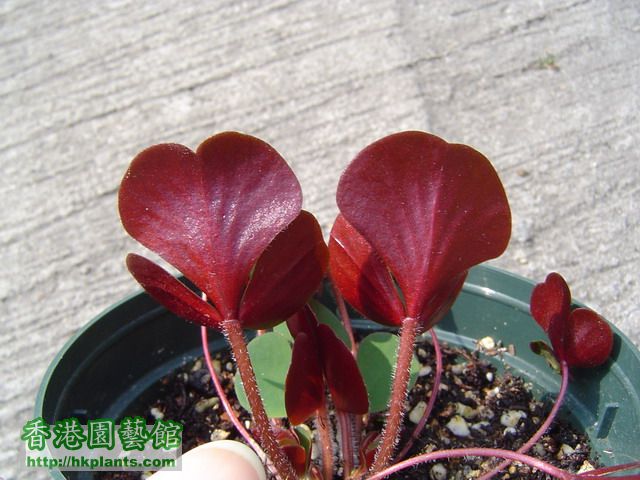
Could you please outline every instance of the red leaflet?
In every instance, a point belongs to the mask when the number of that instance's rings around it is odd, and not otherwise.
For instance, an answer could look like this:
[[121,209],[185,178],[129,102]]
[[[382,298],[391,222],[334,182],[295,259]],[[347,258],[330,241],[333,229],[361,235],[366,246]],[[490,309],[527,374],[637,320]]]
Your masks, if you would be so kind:
[[314,313],[308,305],[286,322],[294,339],[292,362],[287,375],[285,387],[285,403],[288,417],[292,424],[296,425],[305,421],[324,405],[325,380],[337,410],[358,414],[365,414],[368,410],[368,398],[366,388],[356,362],[350,351],[328,326],[318,323]]
[[570,366],[583,367],[594,367],[603,364],[607,359],[611,353],[613,345],[613,332],[605,320],[593,311],[585,308],[577,308],[572,311],[568,323],[568,329],[570,333],[567,343],[567,362]]
[[324,403],[324,384],[322,366],[316,341],[303,332],[295,337],[292,355],[292,361],[287,374],[285,385],[285,404],[288,417],[292,425],[299,425],[313,415]]
[[304,477],[309,469],[311,457],[311,443],[308,444],[308,450],[306,449],[295,431],[278,428],[276,430],[276,438],[278,443],[288,457],[296,472],[300,477]]
[[[196,322],[211,326],[211,321],[204,322],[200,308],[217,312],[216,323],[223,319],[238,319],[245,327],[268,328],[300,308],[319,284],[326,268],[326,250],[316,219],[306,212],[301,213],[301,191],[294,174],[275,150],[257,138],[233,132],[214,135],[201,144],[195,153],[183,146],[166,144],[147,148],[134,159],[122,182],[119,194],[119,209],[123,224],[128,233],[173,265],[205,293],[213,305],[194,303],[191,292],[178,286],[164,275],[157,281],[144,274],[152,268],[139,260],[133,261],[132,273],[139,279],[143,277],[153,296],[171,310]],[[283,283],[292,288],[280,289]]]
[[306,472],[308,467],[307,460],[307,456],[306,452],[304,448],[298,444],[299,445],[281,445],[286,455],[293,466],[296,472],[300,477],[304,476]]
[[[358,154],[342,176],[338,188],[337,199],[342,215],[372,247],[396,279],[406,301],[405,314],[418,319],[423,314],[437,314],[441,309],[432,302],[435,295],[444,303],[450,303],[458,292],[466,271],[473,265],[497,256],[506,248],[510,235],[510,211],[503,187],[494,169],[484,156],[467,146],[450,144],[435,136],[421,132],[403,132],[378,140]],[[342,239],[343,258],[359,258],[363,252],[354,253],[352,246]],[[360,291],[361,275],[352,278],[347,289]],[[331,270],[353,272],[358,268],[339,265]],[[397,316],[395,306],[390,305],[385,308]],[[422,318],[422,323],[431,324],[430,318]],[[366,265],[367,261],[358,260],[356,265]],[[375,310],[381,311],[386,309],[376,305]],[[395,319],[385,323],[398,323]]]
[[568,321],[568,316],[554,315],[551,317],[548,325],[547,334],[552,345],[555,357],[559,360],[566,360],[567,348],[567,344],[569,336],[567,321]]
[[570,312],[570,308],[571,296],[569,288],[562,276],[552,271],[546,278],[544,282],[536,285],[533,290],[531,297],[530,305],[532,315],[537,322],[545,331],[548,330],[550,322],[553,316],[567,317]]
[[182,318],[212,328],[218,328],[222,318],[212,305],[204,301],[169,273],[151,261],[141,256],[132,253],[127,256],[126,262],[129,271],[145,290],[158,302]]
[[[317,343],[316,338],[316,331],[318,322],[314,312],[307,304],[304,307],[286,320],[286,323],[291,335],[295,340],[301,333],[306,333],[314,343]],[[314,345],[314,349],[318,350],[320,348]]]
[[[346,221],[342,215],[338,215],[331,232],[329,243],[330,260],[329,265],[332,279],[346,300],[367,317],[379,323],[392,326],[400,326],[407,314],[388,270],[368,242]],[[464,271],[456,277],[443,282],[430,298],[428,298],[419,317],[422,321],[423,328],[428,329],[441,320],[450,308],[463,286],[468,271]]]
[[379,323],[392,326],[399,326],[404,318],[404,308],[394,285],[389,271],[376,254],[370,244],[346,221],[342,215],[338,215],[331,231],[329,243],[330,258],[329,263],[331,278],[346,300],[359,311],[367,317]]
[[337,410],[357,414],[367,414],[369,405],[367,391],[362,377],[356,362],[350,351],[327,325],[319,324],[317,330],[319,343],[322,355],[325,378],[335,406]]
[[569,288],[562,276],[555,272],[549,274],[544,282],[535,286],[532,293],[530,303],[531,314],[547,333],[551,342],[556,357],[561,361],[565,361],[571,367],[580,367],[584,368],[593,367],[603,364],[610,355],[613,345],[613,332],[605,320],[593,311],[585,308],[570,309],[571,297]]
[[468,271],[464,271],[455,277],[443,281],[439,287],[425,303],[419,317],[422,322],[423,328],[427,330],[431,328],[443,318],[449,310],[463,287]]
[[321,230],[314,216],[303,210],[298,217],[282,232],[278,235],[259,258],[242,301],[239,320],[247,328],[267,328],[285,319],[302,308],[321,282],[328,265],[328,250],[323,238]]

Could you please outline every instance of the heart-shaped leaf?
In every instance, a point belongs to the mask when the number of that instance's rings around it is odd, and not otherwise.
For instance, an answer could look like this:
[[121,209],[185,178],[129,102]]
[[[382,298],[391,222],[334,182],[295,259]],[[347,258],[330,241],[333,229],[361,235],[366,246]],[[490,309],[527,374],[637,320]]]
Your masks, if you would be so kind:
[[328,250],[323,238],[321,230],[315,217],[303,210],[288,227],[277,235],[258,260],[243,298],[239,318],[245,328],[269,328],[292,315],[303,307],[323,279],[328,263]]
[[329,264],[332,279],[345,299],[349,303],[366,317],[382,324],[393,326],[399,326],[404,318],[404,307],[393,283],[390,273],[365,238],[361,235],[346,221],[342,215],[338,215],[332,229],[329,242],[330,257]]
[[128,269],[134,277],[152,297],[170,311],[184,319],[211,328],[218,328],[222,318],[212,305],[203,300],[168,272],[153,262],[137,254],[129,254],[126,261]]
[[598,366],[604,363],[609,356],[613,347],[613,333],[607,322],[595,312],[586,308],[577,308],[571,311],[571,296],[569,287],[564,279],[560,274],[553,272],[546,277],[545,281],[535,286],[530,299],[530,311],[535,320],[546,332],[550,340],[555,357],[560,361],[566,362],[568,366],[585,368]]
[[407,314],[417,319],[426,303],[439,289],[442,282],[455,278],[472,266],[501,254],[506,247],[510,236],[511,220],[508,202],[501,182],[489,161],[480,153],[465,145],[449,144],[440,138],[421,132],[402,132],[384,138],[370,145],[357,155],[343,175],[338,186],[337,201],[342,215],[372,246],[389,268],[404,294]]
[[567,318],[570,311],[571,296],[569,287],[563,277],[555,271],[548,274],[544,282],[536,285],[532,292],[530,302],[530,310],[532,315],[538,324],[547,332],[551,319],[555,316],[559,316],[563,318]]
[[124,227],[130,235],[168,261],[206,293],[224,319],[237,318],[240,299],[252,268],[269,243],[299,215],[302,200],[300,187],[293,173],[279,154],[270,146],[257,138],[233,132],[227,132],[213,136],[201,144],[195,153],[184,146],[171,144],[156,145],[141,152],[132,162],[121,184],[119,195],[119,210]]

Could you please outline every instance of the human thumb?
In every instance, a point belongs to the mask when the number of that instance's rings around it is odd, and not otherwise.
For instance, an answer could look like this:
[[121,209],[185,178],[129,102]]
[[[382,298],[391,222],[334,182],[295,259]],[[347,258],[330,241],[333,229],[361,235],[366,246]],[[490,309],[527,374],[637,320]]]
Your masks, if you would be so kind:
[[149,480],[266,480],[265,468],[259,458],[251,448],[239,442],[227,440],[221,440],[200,445],[181,456],[182,467],[180,471],[170,471],[162,470],[152,475]]

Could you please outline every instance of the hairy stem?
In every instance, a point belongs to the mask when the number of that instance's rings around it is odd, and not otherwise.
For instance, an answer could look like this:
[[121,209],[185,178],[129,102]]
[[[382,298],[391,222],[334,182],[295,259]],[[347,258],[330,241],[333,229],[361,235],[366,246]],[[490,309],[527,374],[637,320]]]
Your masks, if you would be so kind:
[[435,404],[439,390],[443,369],[443,365],[442,354],[436,333],[432,327],[430,332],[434,349],[436,364],[436,369],[431,393],[428,404],[420,420],[406,444],[396,458],[398,461],[403,459],[409,451],[422,432],[431,413]]
[[419,324],[415,318],[407,317],[403,321],[400,333],[400,339],[388,413],[380,444],[377,450],[373,466],[371,468],[370,473],[377,473],[386,467],[391,460],[402,423],[406,398],[408,391],[411,361],[413,356],[413,350]]
[[[565,398],[568,386],[569,373],[566,361],[561,361],[561,386],[557,397],[552,409],[546,419],[533,436],[523,445],[516,451],[518,453],[524,454],[542,437],[549,428],[555,419],[560,408]],[[511,464],[511,460],[506,459],[497,466],[488,472],[482,475],[478,480],[488,480],[506,468]]]
[[246,343],[241,325],[237,319],[226,319],[222,324],[222,329],[231,347],[238,369],[240,373],[255,424],[255,430],[258,440],[275,467],[282,480],[296,480],[297,477],[292,465],[279,445],[273,432],[262,401],[254,372],[248,352]]
[[342,451],[344,478],[348,478],[353,467],[353,457],[354,453],[353,442],[353,428],[352,415],[346,412],[338,411],[337,415],[340,431],[340,435]]
[[316,423],[319,436],[319,440],[322,451],[322,461],[323,477],[325,480],[329,480],[333,479],[333,445],[330,432],[331,426],[329,417],[325,404],[317,411],[317,419]]
[[488,457],[497,457],[519,462],[531,466],[552,476],[563,480],[590,479],[596,479],[602,477],[590,475],[579,475],[564,471],[544,461],[522,454],[512,451],[498,449],[484,448],[459,448],[461,449],[443,450],[417,456],[401,462],[371,476],[366,480],[380,480],[390,475],[399,471],[419,464],[441,459],[447,459],[471,456]]

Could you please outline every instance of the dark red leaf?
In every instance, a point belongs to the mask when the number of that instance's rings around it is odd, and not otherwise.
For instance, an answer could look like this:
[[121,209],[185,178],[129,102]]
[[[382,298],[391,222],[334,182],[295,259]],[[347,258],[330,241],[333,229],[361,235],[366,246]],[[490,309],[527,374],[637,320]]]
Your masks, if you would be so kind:
[[464,284],[468,271],[465,271],[448,281],[442,283],[439,288],[426,302],[420,317],[424,329],[430,329],[436,324],[447,314],[461,290]]
[[404,308],[389,272],[368,242],[346,221],[342,215],[338,215],[332,229],[329,242],[329,266],[332,280],[347,302],[367,317],[379,323],[392,326],[400,326],[404,316]]
[[304,476],[307,470],[309,457],[306,450],[301,444],[297,436],[289,430],[281,429],[276,430],[276,439],[278,443],[282,448],[299,476]]
[[289,420],[294,424],[302,423],[317,411],[324,400],[325,379],[335,406],[338,410],[364,415],[368,410],[368,398],[366,388],[355,359],[345,345],[327,325],[319,324],[312,309],[307,304],[301,311],[287,319],[287,324],[292,335],[295,338],[291,365],[287,376],[285,388],[285,404]]
[[301,424],[314,414],[324,403],[324,385],[322,367],[316,342],[305,333],[300,333],[295,337],[291,362],[285,383],[285,405],[288,418],[293,425]]
[[282,447],[286,455],[293,466],[297,474],[301,477],[305,475],[307,468],[307,457],[305,449],[299,445],[287,445]]
[[557,314],[551,317],[548,325],[547,334],[552,345],[555,357],[560,361],[566,361],[567,343],[570,339],[570,334],[568,331],[567,317]]
[[357,414],[366,414],[369,406],[367,391],[361,374],[354,358],[346,346],[327,325],[319,324],[317,328],[318,339],[320,347],[324,373],[332,399],[337,410]]
[[566,359],[569,366],[582,368],[593,367],[603,364],[610,356],[613,345],[613,333],[609,325],[603,318],[593,311],[586,308],[577,308],[570,313],[568,321],[568,336],[566,350]]
[[546,331],[548,331],[551,319],[555,316],[559,316],[566,319],[570,311],[571,296],[569,287],[563,277],[555,272],[548,274],[544,282],[536,285],[532,292],[530,303],[530,310],[532,315],[538,324]]
[[294,339],[301,333],[307,334],[311,339],[315,339],[317,334],[316,330],[318,323],[317,317],[309,305],[308,304],[286,320],[287,326],[291,335]]
[[128,269],[134,277],[141,285],[154,299],[181,318],[212,328],[218,328],[222,318],[212,305],[204,301],[169,273],[153,262],[141,256],[134,254],[129,254],[126,261]]
[[543,283],[537,284],[533,289],[530,302],[530,308],[532,315],[537,322],[547,332],[553,348],[554,354],[558,360],[565,361],[571,367],[592,367],[600,365],[606,361],[610,354],[613,346],[613,333],[607,322],[595,312],[585,308],[578,308],[571,311],[571,296],[569,288],[565,280],[560,274],[553,272],[548,275]]
[[275,428],[275,433],[276,439],[279,445],[283,447],[288,446],[300,445],[300,442],[296,434],[289,429],[281,428]]
[[344,173],[339,183],[337,198],[339,208],[346,219],[368,241],[390,269],[404,294],[408,316],[417,317],[423,310],[428,299],[441,288],[441,283],[456,277],[476,264],[501,254],[506,247],[510,236],[511,220],[508,202],[501,182],[489,161],[481,154],[468,146],[450,144],[435,136],[421,132],[402,132],[379,140],[359,153]]
[[195,153],[183,146],[171,144],[156,145],[145,150],[134,159],[122,182],[119,194],[119,209],[123,224],[128,233],[177,268],[207,294],[224,318],[237,318],[240,299],[251,269],[268,244],[300,213],[302,192],[294,174],[281,157],[272,147],[257,138],[233,132],[227,132],[213,136],[201,144]]
[[241,304],[239,319],[245,328],[269,328],[301,309],[319,286],[326,271],[328,260],[328,250],[323,238],[321,229],[314,216],[303,210],[294,221],[283,231],[279,233],[259,258]]

